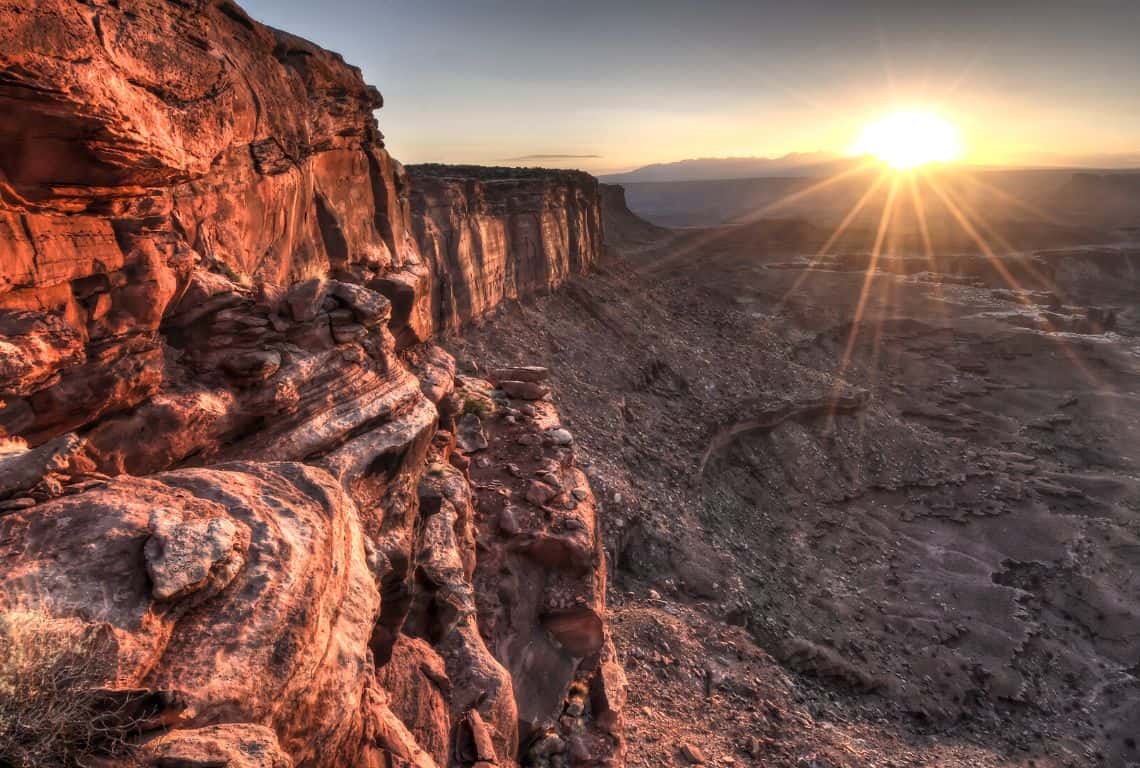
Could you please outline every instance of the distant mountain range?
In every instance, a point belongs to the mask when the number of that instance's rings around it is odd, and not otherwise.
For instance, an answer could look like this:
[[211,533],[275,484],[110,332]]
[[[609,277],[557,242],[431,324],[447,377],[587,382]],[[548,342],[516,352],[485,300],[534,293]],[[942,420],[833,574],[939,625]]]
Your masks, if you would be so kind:
[[[1043,236],[1043,243],[1055,235],[1061,242],[1093,242],[1099,239],[1077,229],[1095,228],[1110,239],[1116,230],[1127,231],[1130,241],[1140,236],[1140,171],[1039,168],[987,168],[947,165],[917,178],[928,222],[947,221],[960,228],[940,194],[949,194],[972,216],[981,216],[988,221],[1020,222]],[[879,169],[872,167],[838,176],[824,185],[816,175],[774,175],[745,178],[622,183],[629,209],[660,227],[703,227],[746,223],[760,219],[799,218],[818,226],[834,227],[860,204],[863,212],[853,225],[875,228],[892,185],[881,184],[865,205],[859,202],[878,179]],[[892,227],[902,230],[918,215],[905,209],[913,205],[908,186],[903,188],[901,208],[893,214]],[[1070,232],[1062,237],[1056,226],[1068,227]]]
[[822,152],[791,153],[777,158],[753,157],[706,158],[687,159],[673,162],[646,165],[628,172],[604,175],[599,177],[605,183],[663,182],[668,181],[700,181],[772,177],[812,177],[830,175],[860,161],[860,159]]
[[[829,176],[841,172],[865,161],[862,157],[843,156],[829,151],[792,153],[777,158],[757,157],[698,158],[646,165],[627,172],[599,175],[602,182],[626,184],[634,183],[704,181],[781,177],[786,178],[809,178]],[[1140,153],[1073,155],[1037,155],[1006,167],[1010,170],[1062,169],[1134,170],[1140,168]],[[996,166],[988,170],[999,170]]]

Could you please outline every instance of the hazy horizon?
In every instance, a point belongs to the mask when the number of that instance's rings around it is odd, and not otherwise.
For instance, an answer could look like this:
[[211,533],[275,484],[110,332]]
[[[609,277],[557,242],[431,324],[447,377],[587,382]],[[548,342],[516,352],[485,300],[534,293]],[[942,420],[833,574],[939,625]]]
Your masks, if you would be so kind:
[[411,3],[330,0],[318,6],[299,0],[250,0],[243,5],[252,16],[345,55],[386,97],[379,121],[394,155],[407,162],[540,163],[608,173],[652,163],[702,157],[778,157],[791,152],[848,152],[864,125],[901,107],[935,110],[958,127],[964,144],[963,161],[973,164],[1091,166],[1094,158],[1130,157],[1134,166],[1140,154],[1140,6],[1120,0],[1081,3],[1011,1],[983,3],[830,2],[806,0],[790,8],[781,3],[626,2],[617,6],[593,1],[567,6],[511,0],[455,4],[433,0]]

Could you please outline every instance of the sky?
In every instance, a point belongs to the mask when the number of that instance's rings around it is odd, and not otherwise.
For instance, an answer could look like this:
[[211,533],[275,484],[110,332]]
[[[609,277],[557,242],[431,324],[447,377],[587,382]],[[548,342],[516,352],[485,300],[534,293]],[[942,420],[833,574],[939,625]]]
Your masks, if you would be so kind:
[[402,161],[579,167],[597,174],[692,157],[776,156],[799,151],[850,152],[865,125],[899,109],[927,109],[957,126],[966,162],[986,164],[1106,165],[1126,157],[1140,166],[1140,0],[826,1],[518,0],[240,0],[252,17],[344,54],[386,98],[378,117],[390,151]]

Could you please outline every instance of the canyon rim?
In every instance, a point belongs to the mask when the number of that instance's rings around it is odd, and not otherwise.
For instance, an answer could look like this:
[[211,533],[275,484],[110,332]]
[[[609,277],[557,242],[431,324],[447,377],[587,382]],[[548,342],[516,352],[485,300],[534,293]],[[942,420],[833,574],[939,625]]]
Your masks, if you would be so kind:
[[[1025,93],[994,102],[992,117],[953,120],[955,101],[859,116],[854,146],[800,147],[780,157],[697,157],[707,127],[739,125],[741,108],[717,113],[719,67],[803,61],[779,36],[832,53],[813,63],[859,74],[846,48],[873,2],[822,4],[829,12],[794,26],[804,9],[777,3],[385,4],[383,39],[402,69],[375,79],[404,100],[387,107],[373,80],[376,41],[336,36],[307,3],[251,4],[252,15],[229,0],[0,0],[0,768],[1131,768],[1140,764],[1140,178],[1125,154],[1096,154],[1116,165],[987,164],[965,157],[976,126],[1004,120],[1029,135],[1048,124]],[[1081,61],[1038,67],[1063,82],[1067,65],[1135,56],[1108,32],[1090,43],[1076,23],[1111,17],[1091,11],[1064,27]],[[1017,3],[954,9],[954,23],[937,29],[987,32]],[[598,173],[619,162],[596,147],[653,155],[653,163],[601,177],[573,168],[504,167],[518,161],[582,166]],[[818,135],[811,120],[748,111],[752,133]],[[827,112],[850,110],[847,72],[818,76],[833,93]],[[1013,16],[1032,38],[1051,14]],[[363,29],[377,9],[346,1]],[[257,20],[296,18],[299,36]],[[629,86],[629,61],[656,61]],[[1073,146],[1108,142],[1098,125]],[[1008,102],[1026,110],[1020,123],[1000,110]]]

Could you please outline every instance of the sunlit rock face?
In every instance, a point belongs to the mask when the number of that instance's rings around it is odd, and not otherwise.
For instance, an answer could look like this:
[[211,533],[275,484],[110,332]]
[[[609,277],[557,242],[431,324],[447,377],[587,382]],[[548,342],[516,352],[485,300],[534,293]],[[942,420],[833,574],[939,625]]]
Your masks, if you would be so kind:
[[555,289],[571,276],[585,273],[602,247],[602,232],[599,184],[594,178],[582,172],[500,168],[476,168],[422,165],[409,167],[412,184],[413,227],[426,260],[438,276],[431,289],[431,309],[436,329],[457,328],[469,319],[481,317],[504,300]]
[[[0,263],[0,308],[30,312],[20,320],[18,345],[43,350],[19,371],[17,387],[5,386],[0,427],[37,441],[146,402],[175,376],[156,330],[177,350],[187,352],[196,367],[216,368],[197,354],[199,338],[183,338],[177,321],[188,313],[191,326],[224,319],[228,326],[211,330],[210,348],[264,349],[257,329],[278,327],[211,313],[258,303],[273,315],[275,291],[306,277],[331,275],[362,284],[419,259],[408,235],[399,166],[388,156],[372,115],[382,98],[343,60],[300,39],[256,24],[231,3],[77,3],[47,2],[9,4],[2,12],[0,105],[7,116],[0,130]],[[319,352],[318,327],[297,348]]]
[[[536,176],[481,194],[476,224],[448,218],[447,225],[501,234],[464,245],[459,259],[420,255],[428,209],[412,216],[410,179],[386,151],[374,117],[381,95],[337,55],[255,22],[230,2],[18,0],[0,6],[0,343],[0,613],[29,613],[97,637],[112,660],[97,701],[131,716],[130,740],[145,765],[337,766],[515,764],[537,738],[550,758],[553,729],[572,681],[589,688],[604,668],[610,690],[619,691],[604,626],[603,577],[591,504],[582,505],[575,566],[537,556],[526,567],[528,609],[514,614],[511,637],[535,638],[555,666],[526,661],[519,647],[482,628],[484,595],[500,578],[481,578],[467,460],[450,435],[456,413],[454,360],[422,341],[490,310],[500,300],[554,287],[596,260],[601,242],[595,183],[583,175]],[[619,707],[580,712],[579,763],[620,757]],[[568,615],[534,603],[552,579],[589,602]],[[421,482],[430,451],[431,462],[447,465],[447,506],[420,501],[435,486]],[[521,528],[496,544],[495,553],[523,546],[531,534]]]

